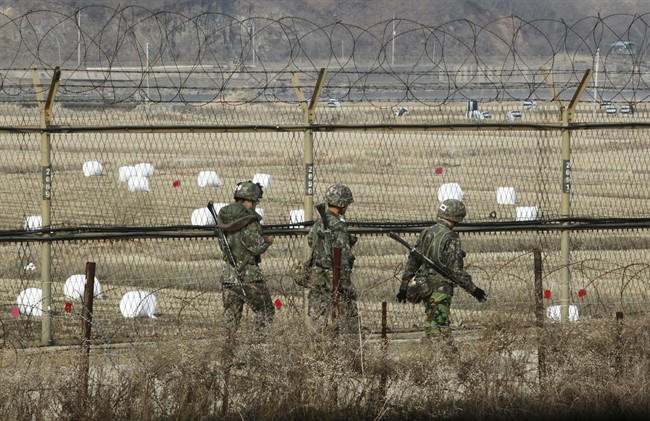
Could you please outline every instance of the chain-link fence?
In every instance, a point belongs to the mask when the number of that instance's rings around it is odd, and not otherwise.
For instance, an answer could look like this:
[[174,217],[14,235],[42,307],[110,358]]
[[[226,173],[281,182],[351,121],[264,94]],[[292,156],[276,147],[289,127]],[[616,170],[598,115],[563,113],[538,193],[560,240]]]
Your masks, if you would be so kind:
[[[97,292],[93,321],[98,339],[107,342],[165,337],[194,329],[198,336],[210,335],[222,311],[218,278],[222,263],[206,203],[230,203],[235,183],[252,178],[266,186],[260,208],[266,230],[277,237],[261,263],[282,315],[303,315],[303,291],[293,283],[293,268],[305,254],[304,235],[327,186],[340,180],[350,186],[356,199],[347,216],[352,231],[358,235],[354,278],[364,325],[377,332],[381,324],[381,301],[388,301],[388,327],[393,331],[417,329],[423,318],[422,308],[393,303],[408,251],[384,234],[393,229],[413,243],[419,230],[433,222],[438,202],[448,197],[463,198],[469,215],[460,229],[468,266],[475,282],[491,295],[487,304],[480,304],[460,290],[455,294],[452,315],[455,326],[480,325],[481,320],[508,315],[533,320],[536,294],[544,294],[546,306],[574,304],[582,317],[605,317],[616,311],[645,313],[648,264],[648,165],[650,161],[645,40],[621,49],[613,44],[622,34],[610,33],[596,42],[589,36],[621,15],[565,28],[565,36],[557,43],[541,23],[512,21],[515,34],[545,34],[549,54],[527,58],[504,52],[486,42],[487,27],[475,41],[486,48],[465,48],[472,43],[444,30],[400,21],[421,30],[427,53],[407,67],[393,65],[386,56],[395,41],[408,41],[401,62],[417,52],[414,28],[370,45],[364,38],[373,31],[340,24],[314,32],[296,25],[289,31],[282,21],[268,21],[256,36],[258,41],[284,30],[292,48],[269,59],[248,44],[233,63],[199,54],[186,66],[188,50],[171,54],[171,32],[154,43],[136,42],[109,53],[103,41],[119,37],[123,30],[107,23],[100,34],[82,33],[86,49],[76,66],[72,53],[55,68],[51,49],[16,50],[12,68],[2,70],[0,190],[2,196],[1,229],[0,317],[5,339],[30,344],[41,335],[43,314],[51,320],[51,335],[56,343],[78,342],[81,289],[86,262],[96,262]],[[353,53],[345,61],[337,56],[340,29],[352,34]],[[543,290],[535,292],[533,254],[537,248],[543,255]],[[143,19],[126,31],[135,41],[148,30]],[[133,304],[154,295],[156,310],[146,311]],[[43,305],[44,288],[51,287],[51,309]],[[33,41],[40,46],[51,45],[50,34]],[[629,16],[629,29],[643,24],[637,17]],[[200,20],[186,19],[184,25],[201,26]],[[510,51],[523,50],[515,37]],[[32,23],[46,12],[31,12]],[[247,28],[249,22],[229,22]],[[494,44],[505,45],[495,34]]]

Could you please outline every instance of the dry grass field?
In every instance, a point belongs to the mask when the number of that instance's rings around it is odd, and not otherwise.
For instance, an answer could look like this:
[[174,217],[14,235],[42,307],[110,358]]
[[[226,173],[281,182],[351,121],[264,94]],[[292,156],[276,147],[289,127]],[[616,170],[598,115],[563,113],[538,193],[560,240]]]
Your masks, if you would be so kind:
[[[40,318],[12,317],[19,291],[41,285],[41,244],[24,239],[0,244],[0,319],[5,385],[20,389],[17,404],[0,408],[1,419],[77,419],[76,391],[63,386],[77,383],[78,361],[66,357],[80,341],[80,303],[63,296],[63,284],[70,275],[83,273],[87,261],[95,262],[105,298],[94,302],[90,419],[183,419],[241,415],[242,419],[338,419],[347,410],[357,419],[452,418],[469,413],[486,420],[526,406],[537,409],[545,399],[559,416],[563,409],[603,409],[596,397],[610,396],[589,370],[607,362],[612,379],[636,371],[647,378],[648,370],[634,346],[647,346],[647,337],[636,333],[619,344],[619,353],[596,352],[593,346],[611,346],[618,331],[613,315],[622,311],[629,326],[643,327],[646,322],[649,259],[647,230],[600,230],[571,232],[571,302],[580,309],[580,323],[563,326],[550,324],[546,336],[536,336],[533,248],[542,250],[545,306],[560,304],[560,231],[463,232],[461,236],[474,281],[489,293],[488,303],[480,304],[458,290],[452,309],[454,335],[465,353],[460,361],[444,353],[427,354],[415,367],[407,364],[409,358],[422,359],[418,333],[423,315],[420,307],[393,302],[407,251],[382,233],[359,233],[354,276],[363,323],[371,336],[338,344],[304,328],[303,291],[292,282],[292,268],[305,254],[299,229],[295,235],[280,235],[262,261],[274,298],[282,300],[272,338],[263,352],[252,346],[244,367],[233,370],[219,349],[221,255],[209,228],[191,227],[191,213],[209,201],[229,203],[235,183],[263,172],[273,177],[260,205],[268,228],[288,223],[290,210],[304,207],[304,133],[290,130],[214,133],[111,133],[105,132],[57,133],[52,136],[53,199],[51,220],[56,228],[121,227],[140,233],[156,227],[179,227],[196,237],[57,241],[52,246],[53,336],[56,345],[74,347],[28,351],[40,338]],[[363,231],[361,224],[434,220],[439,187],[448,182],[461,185],[471,224],[514,222],[517,206],[536,206],[542,221],[560,217],[561,132],[552,130],[416,130],[387,125],[463,122],[464,103],[444,107],[411,106],[408,120],[396,120],[390,107],[345,105],[339,109],[318,109],[317,121],[323,124],[384,124],[379,129],[329,130],[314,133],[315,202],[320,201],[326,186],[338,180],[350,185],[356,198],[347,216],[354,230]],[[588,218],[647,218],[650,151],[647,129],[612,128],[572,132],[572,216]],[[57,110],[56,124],[63,126],[179,125],[302,124],[299,107],[287,104],[190,110],[167,107],[95,111]],[[22,229],[26,216],[40,214],[41,187],[39,135],[1,134],[0,139],[0,226],[6,231]],[[155,293],[158,301],[157,318],[126,319],[119,313],[121,295],[137,288]],[[119,167],[148,162],[156,168],[147,191],[130,191],[118,176]],[[555,104],[541,104],[535,112],[524,112],[521,123],[542,124],[558,121]],[[36,109],[4,109],[2,125],[38,124]],[[538,383],[538,352],[543,341],[550,341],[548,385]],[[198,187],[197,174],[214,169],[223,181],[220,187]],[[516,189],[516,205],[497,204],[494,191],[502,185]],[[379,339],[382,300],[387,302],[388,352]],[[85,177],[81,166],[92,159],[103,163],[102,175]],[[497,123],[515,103],[488,105]],[[578,121],[593,121],[592,104],[579,108]],[[613,391],[618,409],[625,410],[624,387]],[[37,374],[43,358],[58,362],[44,374]],[[627,378],[619,384],[633,390],[642,380]],[[585,367],[577,363],[579,351],[589,351]],[[26,373],[35,377],[28,388],[19,383]],[[634,119],[646,118],[648,112],[640,105]],[[562,369],[584,380],[561,378]],[[632,120],[622,115],[606,122]],[[434,410],[434,395],[443,403]],[[414,232],[402,234],[414,243]],[[585,391],[598,391],[585,401]]]

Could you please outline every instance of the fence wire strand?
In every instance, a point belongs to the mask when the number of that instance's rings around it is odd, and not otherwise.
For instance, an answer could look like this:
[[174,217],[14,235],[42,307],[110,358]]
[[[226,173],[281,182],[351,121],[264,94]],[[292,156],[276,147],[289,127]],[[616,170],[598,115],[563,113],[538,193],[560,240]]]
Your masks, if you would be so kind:
[[[106,343],[167,336],[190,329],[209,336],[222,308],[217,280],[222,262],[204,209],[207,202],[229,203],[236,182],[258,177],[268,183],[260,206],[266,230],[279,237],[262,262],[274,295],[286,303],[282,314],[302,318],[302,291],[292,282],[292,268],[304,255],[303,235],[311,222],[292,218],[305,207],[307,137],[313,141],[314,202],[320,201],[328,185],[341,180],[351,187],[356,198],[348,216],[351,229],[360,235],[354,281],[359,290],[362,319],[371,330],[379,331],[381,301],[388,300],[392,332],[420,328],[421,308],[392,304],[407,251],[382,234],[397,229],[414,244],[416,231],[435,220],[437,203],[446,196],[462,197],[470,213],[460,229],[475,282],[488,290],[492,301],[482,306],[461,291],[454,297],[454,326],[479,325],[483,319],[519,315],[532,323],[534,312],[532,249],[542,249],[547,306],[559,304],[560,272],[566,265],[559,252],[561,229],[571,229],[571,299],[585,317],[600,317],[616,311],[642,312],[647,301],[649,147],[647,14],[589,17],[573,23],[503,17],[482,26],[463,20],[432,26],[405,19],[391,19],[366,28],[340,22],[324,25],[297,18],[238,18],[217,12],[189,16],[132,6],[118,9],[90,5],[69,14],[46,10],[30,11],[21,16],[0,15],[0,39],[10,40],[0,54],[6,67],[0,70],[0,192],[4,201],[0,214],[1,290],[0,318],[11,341],[30,344],[38,337],[38,316],[20,313],[20,293],[42,286],[42,243],[52,243],[53,329],[59,342],[78,340],[79,303],[65,294],[65,282],[94,260],[104,297],[96,303],[94,318],[100,340]],[[156,318],[124,318],[120,310],[121,298],[137,289],[157,297]],[[51,225],[41,227],[43,136],[49,136],[52,174]],[[561,211],[562,136],[569,131],[571,139],[571,209],[568,219]],[[561,124],[561,115],[589,70],[593,73],[568,125]],[[53,97],[52,120],[43,128],[37,87]],[[322,88],[312,115],[307,106],[317,88]],[[55,92],[49,92],[58,68],[60,75]],[[79,26],[78,12],[92,20]],[[326,70],[322,86],[317,85],[322,69]]]

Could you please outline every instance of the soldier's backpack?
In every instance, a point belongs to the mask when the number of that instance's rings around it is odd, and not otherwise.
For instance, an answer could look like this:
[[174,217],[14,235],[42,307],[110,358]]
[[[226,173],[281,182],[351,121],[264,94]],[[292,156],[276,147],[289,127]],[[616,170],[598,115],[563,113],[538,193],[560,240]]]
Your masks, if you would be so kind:
[[[427,276],[428,271],[424,271],[424,273],[418,272],[414,278],[407,284],[407,300],[412,303],[417,304],[431,295],[434,291],[436,281]],[[444,229],[441,229],[439,225],[434,225],[429,232],[433,234],[433,236],[424,254],[429,256],[432,248],[437,245],[438,255],[441,248],[441,245],[445,238],[448,230]],[[437,254],[434,258],[434,261],[440,264],[440,258]]]

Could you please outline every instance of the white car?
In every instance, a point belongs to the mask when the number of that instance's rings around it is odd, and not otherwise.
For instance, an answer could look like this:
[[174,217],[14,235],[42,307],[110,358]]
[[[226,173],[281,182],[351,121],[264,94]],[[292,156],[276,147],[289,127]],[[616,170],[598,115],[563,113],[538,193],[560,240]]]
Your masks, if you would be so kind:
[[626,105],[622,105],[620,108],[619,112],[622,114],[634,114],[634,105],[630,104]]
[[525,100],[523,104],[523,108],[526,110],[535,110],[537,106],[537,105],[536,101],[532,100]]
[[398,117],[406,116],[410,115],[410,111],[405,107],[398,107],[394,112],[395,116]]
[[521,120],[522,115],[521,111],[517,110],[512,110],[507,112],[506,117],[509,121]]
[[475,119],[480,119],[480,120],[484,119],[488,119],[492,118],[491,112],[485,111],[474,110],[468,113],[468,118]]
[[330,98],[328,101],[327,106],[331,108],[339,108],[341,105],[340,101],[338,99]]
[[618,110],[617,106],[613,104],[608,104],[610,105],[606,105],[605,110],[606,114],[610,116],[616,116],[618,112]]

